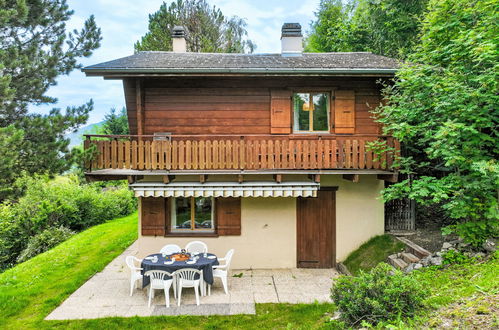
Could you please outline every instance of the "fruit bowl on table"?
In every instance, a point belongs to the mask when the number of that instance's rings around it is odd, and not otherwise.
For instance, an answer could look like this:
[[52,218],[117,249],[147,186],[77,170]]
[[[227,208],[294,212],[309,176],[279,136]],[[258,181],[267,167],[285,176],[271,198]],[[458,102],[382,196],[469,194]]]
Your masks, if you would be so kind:
[[171,260],[172,259],[174,258],[177,261],[185,261],[190,259],[190,255],[186,253],[177,253],[170,256]]

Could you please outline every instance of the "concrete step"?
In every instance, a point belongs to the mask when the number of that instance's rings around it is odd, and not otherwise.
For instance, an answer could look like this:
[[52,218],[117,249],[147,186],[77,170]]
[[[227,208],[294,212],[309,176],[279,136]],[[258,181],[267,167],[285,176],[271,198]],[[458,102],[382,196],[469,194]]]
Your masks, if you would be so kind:
[[419,261],[421,259],[410,253],[406,252],[402,252],[404,253],[401,253],[401,256],[404,261],[409,264],[411,263],[415,263]]
[[416,244],[404,237],[395,237],[406,245],[406,252],[412,253],[412,254],[421,259],[427,256],[431,255],[431,253],[425,249]]
[[403,260],[399,258],[388,258],[389,262],[392,266],[401,270],[402,270],[408,266],[408,264]]

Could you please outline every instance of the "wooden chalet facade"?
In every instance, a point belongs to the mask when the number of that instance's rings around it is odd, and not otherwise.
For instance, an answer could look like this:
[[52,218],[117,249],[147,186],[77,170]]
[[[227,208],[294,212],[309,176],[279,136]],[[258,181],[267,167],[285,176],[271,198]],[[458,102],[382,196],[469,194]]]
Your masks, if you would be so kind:
[[[383,135],[371,112],[381,101],[379,80],[392,77],[397,67],[396,60],[367,53],[339,53],[307,54],[301,52],[301,32],[297,24],[284,24],[281,54],[216,54],[186,53],[182,47],[171,52],[145,52],[84,68],[86,76],[101,76],[107,79],[122,79],[131,134],[127,136],[87,136],[85,147],[94,150],[94,157],[86,163],[86,177],[92,180],[127,179],[139,200],[139,244],[144,255],[154,252],[169,242],[182,245],[196,237],[201,237],[215,253],[223,254],[230,248],[236,248],[235,266],[240,268],[331,267],[370,237],[383,233],[383,203],[378,199],[384,180],[396,180],[396,172],[392,167],[394,155],[399,148],[397,141]],[[378,155],[368,146],[374,141],[383,141],[394,150]],[[173,46],[186,43],[177,31]],[[254,258],[268,253],[277,257]]]

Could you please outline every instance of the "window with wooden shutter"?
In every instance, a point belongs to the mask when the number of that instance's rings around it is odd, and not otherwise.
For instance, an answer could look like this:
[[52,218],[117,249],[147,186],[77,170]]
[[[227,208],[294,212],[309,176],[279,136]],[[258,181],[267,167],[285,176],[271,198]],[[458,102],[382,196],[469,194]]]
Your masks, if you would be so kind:
[[349,90],[336,90],[334,94],[334,132],[337,133],[351,134],[355,133],[355,91]]
[[216,198],[216,221],[217,231],[218,235],[241,235],[241,198],[227,197],[229,198]]
[[291,133],[291,100],[292,92],[287,90],[271,90],[271,134],[287,134]]
[[142,235],[147,236],[164,236],[165,234],[166,225],[168,221],[167,217],[168,217],[167,207],[168,203],[166,198],[157,198],[149,197],[147,198],[141,198],[141,229]]

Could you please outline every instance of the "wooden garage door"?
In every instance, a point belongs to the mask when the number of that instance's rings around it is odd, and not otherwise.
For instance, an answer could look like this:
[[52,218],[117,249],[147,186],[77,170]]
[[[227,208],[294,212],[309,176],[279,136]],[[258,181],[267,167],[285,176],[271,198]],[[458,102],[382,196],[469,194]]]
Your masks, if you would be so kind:
[[335,248],[336,244],[335,239],[335,190],[319,190],[317,198],[299,198],[297,204],[297,267],[304,268],[330,268],[335,266]]

